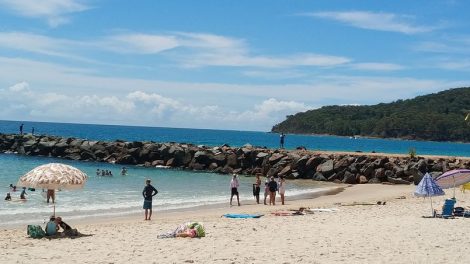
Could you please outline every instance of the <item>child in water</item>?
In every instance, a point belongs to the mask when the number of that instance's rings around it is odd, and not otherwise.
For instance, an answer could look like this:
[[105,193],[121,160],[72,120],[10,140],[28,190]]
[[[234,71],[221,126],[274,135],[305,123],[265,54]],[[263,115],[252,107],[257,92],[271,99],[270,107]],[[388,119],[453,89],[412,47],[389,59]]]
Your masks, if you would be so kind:
[[5,201],[11,201],[12,199],[10,193],[8,192],[5,198]]

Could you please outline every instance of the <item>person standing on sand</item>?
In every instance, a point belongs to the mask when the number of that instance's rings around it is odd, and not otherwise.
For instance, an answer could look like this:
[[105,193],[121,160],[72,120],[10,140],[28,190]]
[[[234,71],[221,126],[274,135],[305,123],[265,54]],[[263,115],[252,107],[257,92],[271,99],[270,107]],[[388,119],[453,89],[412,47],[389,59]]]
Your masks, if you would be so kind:
[[260,187],[261,183],[260,174],[257,174],[256,177],[256,181],[253,185],[253,194],[256,200],[257,204],[259,204]]
[[285,180],[283,176],[282,175],[279,179],[279,183],[278,186],[279,184],[278,191],[280,195],[281,199],[282,206],[283,204],[284,206],[285,194]]
[[268,188],[269,179],[270,178],[266,177],[264,189],[264,205],[267,205],[266,199],[267,201],[267,197],[269,194],[269,186]]
[[238,189],[239,185],[238,179],[236,174],[234,174],[230,184],[231,189],[231,193],[230,204],[232,207],[232,200],[234,195],[238,196],[237,197],[238,206],[240,206],[239,197]]
[[154,196],[159,192],[150,184],[152,180],[148,179],[146,181],[146,185],[143,190],[142,194],[144,198],[143,209],[145,209],[145,220],[151,220],[152,212],[152,202],[153,196]]
[[284,148],[285,134],[283,133],[281,133],[280,138],[280,148],[283,149]]
[[276,181],[275,181],[273,176],[271,176],[270,183],[269,181],[268,185],[270,200],[270,205],[275,205],[275,202],[276,192],[278,189],[278,185]]

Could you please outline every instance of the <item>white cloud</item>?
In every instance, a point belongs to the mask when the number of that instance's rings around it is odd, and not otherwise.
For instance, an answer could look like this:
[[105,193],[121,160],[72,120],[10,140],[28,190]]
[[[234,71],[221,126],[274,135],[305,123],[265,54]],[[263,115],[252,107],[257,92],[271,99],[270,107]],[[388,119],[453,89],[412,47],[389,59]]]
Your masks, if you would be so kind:
[[359,70],[378,71],[395,71],[404,69],[404,67],[400,65],[396,64],[388,63],[353,63],[355,64],[351,64],[351,68]]
[[437,68],[448,70],[466,71],[470,71],[470,59],[457,59],[455,60],[451,60],[438,62],[436,65]]
[[180,52],[175,55],[177,60],[187,67],[223,66],[240,67],[289,68],[299,66],[315,66],[324,67],[340,65],[351,61],[345,57],[311,53],[297,54],[282,56],[278,55],[274,56],[259,55],[251,54],[249,49],[244,40],[211,34],[201,33],[190,33],[178,32],[171,35],[158,35],[135,33],[121,34],[109,37],[113,42],[108,45],[102,45],[115,51],[127,53],[148,54],[154,54],[173,49],[179,48]]
[[83,60],[85,60],[68,52],[70,48],[77,48],[86,44],[78,42],[64,39],[52,38],[45,36],[36,34],[19,32],[0,32],[0,47],[8,48],[9,49],[20,50],[40,54],[68,58]]
[[21,82],[9,87],[8,90],[12,92],[29,92],[29,84],[26,82]]
[[303,15],[319,18],[335,20],[349,25],[355,27],[372,30],[396,32],[400,33],[409,34],[428,32],[436,29],[436,27],[412,25],[409,21],[411,16],[399,15],[391,13],[386,13],[362,11],[347,11],[343,12],[322,12],[308,13]]
[[271,56],[251,54],[244,40],[209,34],[183,33],[179,32],[172,35],[162,35],[135,33],[119,34],[88,40],[72,40],[49,37],[32,33],[14,32],[0,32],[0,47],[81,61],[97,64],[106,64],[76,54],[83,50],[104,51],[132,54],[154,55],[175,49],[179,50],[168,56],[185,67],[226,66],[235,67],[284,68],[304,66],[323,67],[330,67],[344,64],[350,62],[349,58],[338,56],[309,53],[305,53],[286,55],[275,55]]
[[160,125],[190,127],[237,128],[244,126],[253,129],[260,129],[269,130],[273,123],[281,121],[285,115],[308,109],[305,104],[292,101],[280,101],[273,98],[267,99],[254,106],[252,110],[246,110],[242,111],[228,107],[223,107],[215,105],[193,105],[186,102],[160,95],[156,93],[148,93],[140,91],[133,91],[123,96],[91,95],[70,95],[52,92],[44,93],[30,89],[28,83],[22,82],[5,89],[0,89],[0,102],[4,107],[4,112],[0,111],[0,117],[7,115],[11,118],[21,113],[21,119],[45,120],[75,122],[99,122],[108,121],[104,123],[114,122],[125,124],[150,125]]
[[150,54],[154,54],[159,53],[163,51],[172,49],[180,46],[175,36],[156,35],[140,34],[133,33],[131,34],[125,34],[117,35],[109,37],[108,45],[102,48],[109,48],[114,50],[118,52],[129,53]]
[[50,27],[55,27],[68,22],[69,18],[66,16],[72,13],[81,12],[90,9],[90,7],[76,0],[0,0],[0,5],[5,7],[16,14],[26,17],[46,19]]

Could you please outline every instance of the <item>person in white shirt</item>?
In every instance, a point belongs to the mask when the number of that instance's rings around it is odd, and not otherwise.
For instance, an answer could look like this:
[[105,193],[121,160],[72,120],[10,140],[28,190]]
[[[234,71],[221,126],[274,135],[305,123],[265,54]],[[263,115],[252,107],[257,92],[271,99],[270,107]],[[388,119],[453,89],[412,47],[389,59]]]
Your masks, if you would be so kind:
[[239,197],[238,189],[239,185],[238,179],[236,174],[234,174],[231,180],[230,186],[231,188],[231,192],[230,205],[232,205],[232,200],[234,195],[238,196],[237,197],[238,206],[240,206]]

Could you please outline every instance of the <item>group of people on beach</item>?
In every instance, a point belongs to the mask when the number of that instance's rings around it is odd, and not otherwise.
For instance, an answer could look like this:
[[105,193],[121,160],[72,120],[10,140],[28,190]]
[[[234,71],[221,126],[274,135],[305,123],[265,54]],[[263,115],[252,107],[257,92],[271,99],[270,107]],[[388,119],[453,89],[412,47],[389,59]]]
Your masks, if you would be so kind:
[[[278,177],[278,181],[275,181],[275,179],[272,175],[271,177],[266,177],[264,185],[264,205],[267,205],[267,199],[269,195],[269,205],[275,205],[276,193],[279,193],[281,200],[282,205],[286,204],[285,203],[285,193],[286,187],[285,189],[286,184],[284,176]],[[239,194],[238,190],[239,186],[238,175],[234,174],[231,180],[230,185],[231,190],[230,205],[232,206],[233,197],[236,196],[238,205],[239,206],[241,205],[239,199]],[[261,180],[261,174],[257,174],[255,182],[253,185],[253,195],[257,203],[260,204]]]

